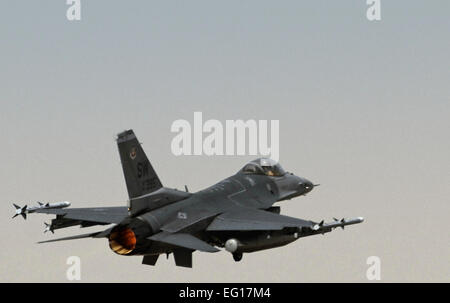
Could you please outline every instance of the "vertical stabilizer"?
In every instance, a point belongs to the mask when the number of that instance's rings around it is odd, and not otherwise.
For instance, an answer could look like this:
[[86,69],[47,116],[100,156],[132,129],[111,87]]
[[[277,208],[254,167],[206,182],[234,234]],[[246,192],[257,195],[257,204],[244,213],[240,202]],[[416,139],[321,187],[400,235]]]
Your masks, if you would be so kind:
[[134,133],[133,130],[128,130],[118,134],[117,142],[123,170],[127,188],[130,199],[138,197],[152,192],[162,187],[162,185],[158,177],[141,146]]

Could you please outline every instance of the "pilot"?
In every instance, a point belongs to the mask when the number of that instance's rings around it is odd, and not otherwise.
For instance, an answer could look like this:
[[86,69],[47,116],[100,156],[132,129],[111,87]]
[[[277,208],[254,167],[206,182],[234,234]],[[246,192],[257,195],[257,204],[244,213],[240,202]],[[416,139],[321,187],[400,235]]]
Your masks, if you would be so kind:
[[244,173],[257,174],[264,174],[268,176],[282,176],[286,173],[285,172],[278,162],[277,164],[275,161],[268,159],[263,158],[252,161],[243,168]]
[[266,173],[266,175],[270,176],[274,176],[274,174],[273,170],[269,169],[264,169]]

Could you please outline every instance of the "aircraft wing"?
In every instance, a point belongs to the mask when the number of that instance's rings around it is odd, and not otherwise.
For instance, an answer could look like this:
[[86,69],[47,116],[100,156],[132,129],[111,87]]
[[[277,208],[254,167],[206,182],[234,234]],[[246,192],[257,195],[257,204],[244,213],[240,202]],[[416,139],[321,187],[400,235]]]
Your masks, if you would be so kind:
[[187,249],[203,251],[204,252],[218,252],[219,250],[209,244],[190,234],[184,233],[177,233],[173,234],[163,231],[148,238],[148,239],[176,246]]
[[241,208],[232,211],[226,212],[216,217],[206,229],[208,231],[251,231],[274,230],[281,230],[285,228],[298,228],[307,227],[311,228],[318,223],[313,222],[286,216],[266,211],[246,208]]
[[103,207],[101,208],[76,208],[54,209],[39,209],[34,212],[36,213],[53,214],[61,217],[65,219],[77,220],[80,221],[95,222],[101,224],[109,224],[113,223],[117,224],[121,222],[124,218],[128,216],[128,211],[127,207]]

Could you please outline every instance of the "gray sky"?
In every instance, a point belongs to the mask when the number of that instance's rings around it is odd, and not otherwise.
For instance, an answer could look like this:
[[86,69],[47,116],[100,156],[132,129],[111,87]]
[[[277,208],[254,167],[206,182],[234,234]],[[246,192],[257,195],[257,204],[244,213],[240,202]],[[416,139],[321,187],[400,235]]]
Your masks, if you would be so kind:
[[[0,130],[2,167],[0,171],[3,247],[0,251],[0,282],[66,282],[66,258],[73,255],[82,258],[82,282],[265,282],[366,281],[366,258],[373,255],[381,257],[381,277],[383,282],[450,281],[449,245],[450,147],[450,63],[449,1],[382,1],[382,21],[373,23],[366,20],[366,1],[184,1],[82,1],[82,21],[67,22],[65,1],[3,1],[0,5]],[[179,119],[193,120],[193,111],[202,111],[204,119],[256,119],[280,119],[280,162],[288,170],[322,184],[307,196],[280,204],[284,215],[316,220],[344,217],[364,216],[367,222],[322,236],[305,238],[285,247],[246,255],[241,263],[235,263],[228,253],[194,253],[194,269],[175,268],[172,257],[159,259],[158,267],[140,266],[141,257],[122,257],[111,252],[105,240],[85,240],[39,245],[35,242],[53,237],[42,233],[49,216],[32,214],[28,220],[10,219],[14,212],[11,203],[28,204],[38,201],[71,201],[73,207],[125,205],[127,195],[114,138],[122,130],[133,127],[165,186],[182,188],[186,183],[192,191],[199,190],[236,172],[252,157],[173,156],[170,150],[172,121]],[[82,230],[75,228],[57,231],[55,236],[66,236],[100,229],[96,227]]]

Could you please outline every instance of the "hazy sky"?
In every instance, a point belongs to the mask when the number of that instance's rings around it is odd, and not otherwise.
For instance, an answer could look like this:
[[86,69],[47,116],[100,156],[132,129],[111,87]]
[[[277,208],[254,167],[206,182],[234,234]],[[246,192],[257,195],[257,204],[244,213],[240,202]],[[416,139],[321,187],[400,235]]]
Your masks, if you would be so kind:
[[[367,256],[380,256],[382,281],[450,281],[449,237],[450,191],[450,36],[449,1],[382,1],[382,21],[370,23],[366,18],[367,1],[130,1],[82,0],[82,21],[67,22],[65,1],[15,1],[0,2],[0,149],[1,219],[0,282],[66,282],[66,258],[73,255],[81,257],[83,282],[244,282],[366,281]],[[51,216],[32,214],[26,222],[20,218],[10,220],[15,211],[11,203],[33,204],[37,201],[72,201],[72,207],[117,206],[126,204],[127,195],[114,136],[125,129],[134,128],[164,186],[182,188],[186,183],[192,191],[199,190],[234,173],[253,157],[174,156],[170,150],[172,122],[178,119],[193,121],[193,111],[202,111],[204,119],[255,119],[280,120],[280,163],[288,170],[322,184],[307,196],[280,203],[283,214],[312,220],[364,216],[367,222],[322,236],[305,238],[285,247],[245,255],[242,262],[236,264],[228,253],[194,253],[194,269],[174,267],[173,257],[160,259],[156,267],[142,266],[140,257],[122,257],[111,252],[105,239],[92,239],[37,245],[36,241],[97,230],[101,228],[57,230],[55,235],[41,233]]]

